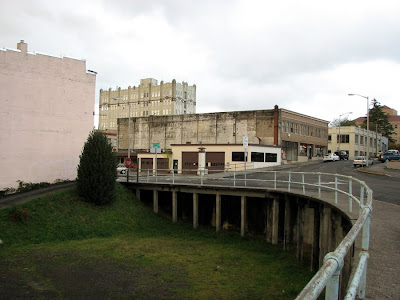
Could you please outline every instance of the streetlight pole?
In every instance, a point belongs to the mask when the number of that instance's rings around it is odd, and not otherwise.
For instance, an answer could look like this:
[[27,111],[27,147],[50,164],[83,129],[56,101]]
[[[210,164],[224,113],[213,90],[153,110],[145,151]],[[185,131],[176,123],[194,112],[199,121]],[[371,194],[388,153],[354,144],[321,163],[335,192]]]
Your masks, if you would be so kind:
[[369,138],[370,140],[369,133],[369,98],[368,96],[364,96],[359,94],[353,94],[349,93],[348,96],[359,96],[364,98],[367,99],[367,146],[366,163],[367,168],[369,164]]
[[339,115],[339,132],[338,145],[337,149],[339,152],[340,148],[340,142],[341,138],[340,131],[341,124],[340,119],[341,116],[349,114],[352,114],[352,112],[349,112]]

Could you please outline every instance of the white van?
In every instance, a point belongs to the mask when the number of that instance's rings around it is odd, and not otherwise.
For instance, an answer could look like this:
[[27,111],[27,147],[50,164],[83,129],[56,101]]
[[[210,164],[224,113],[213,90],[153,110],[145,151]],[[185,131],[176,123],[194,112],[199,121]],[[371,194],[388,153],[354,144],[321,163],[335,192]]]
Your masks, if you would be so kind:
[[399,153],[399,151],[395,149],[391,149],[393,150],[387,150],[386,152],[396,155],[400,154]]

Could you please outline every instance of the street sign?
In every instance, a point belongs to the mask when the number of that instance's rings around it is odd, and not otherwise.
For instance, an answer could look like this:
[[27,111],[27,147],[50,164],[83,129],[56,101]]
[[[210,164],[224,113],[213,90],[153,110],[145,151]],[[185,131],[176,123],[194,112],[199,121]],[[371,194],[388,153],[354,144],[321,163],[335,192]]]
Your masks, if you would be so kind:
[[248,136],[243,136],[243,146],[246,150],[248,147]]
[[154,147],[150,149],[150,153],[154,153],[152,154],[157,153],[161,153],[161,149],[159,148],[154,148]]
[[125,157],[124,164],[126,168],[130,168],[131,164],[131,158],[127,157],[126,159]]
[[160,148],[160,143],[153,143],[153,148]]

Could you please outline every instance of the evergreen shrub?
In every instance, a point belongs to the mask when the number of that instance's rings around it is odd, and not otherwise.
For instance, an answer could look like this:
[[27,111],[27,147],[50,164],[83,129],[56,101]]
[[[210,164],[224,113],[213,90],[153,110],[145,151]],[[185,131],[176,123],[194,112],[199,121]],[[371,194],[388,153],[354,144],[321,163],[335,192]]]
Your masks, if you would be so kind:
[[117,159],[105,135],[100,132],[91,132],[83,148],[82,154],[80,156],[80,162],[77,169],[77,188],[78,194],[88,202],[98,205],[104,205],[109,204],[115,200],[115,183],[117,176]]

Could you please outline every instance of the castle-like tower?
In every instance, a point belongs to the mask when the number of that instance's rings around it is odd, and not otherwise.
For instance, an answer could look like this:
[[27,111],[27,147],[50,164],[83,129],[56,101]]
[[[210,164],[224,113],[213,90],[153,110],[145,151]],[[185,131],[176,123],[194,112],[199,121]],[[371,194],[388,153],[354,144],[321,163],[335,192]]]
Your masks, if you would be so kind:
[[162,115],[173,115],[192,114],[196,113],[196,85],[189,86],[187,82],[177,83],[175,79],[168,83],[161,81],[159,85],[157,80],[150,78],[145,79],[140,79],[140,86],[130,86],[126,89],[117,88],[116,90],[109,89],[108,91],[100,90],[99,109],[99,130],[117,130],[117,118],[129,118],[129,105],[130,107],[130,117],[147,117],[153,115],[161,116]]

